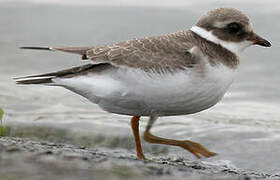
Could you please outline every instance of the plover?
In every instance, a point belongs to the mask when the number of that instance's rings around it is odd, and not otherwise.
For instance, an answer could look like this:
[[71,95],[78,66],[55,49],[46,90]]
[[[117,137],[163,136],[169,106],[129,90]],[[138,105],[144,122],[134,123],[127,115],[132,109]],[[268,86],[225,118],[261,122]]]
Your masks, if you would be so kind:
[[233,80],[235,72],[239,64],[239,54],[247,47],[251,45],[272,46],[268,41],[254,33],[253,29],[248,17],[238,10],[231,8],[218,8],[205,13],[190,30],[185,30],[165,35],[136,39],[105,46],[91,47],[21,47],[25,49],[34,49],[56,51],[62,51],[81,55],[83,60],[90,60],[89,64],[55,72],[30,76],[15,78],[18,84],[42,84],[52,86],[61,86],[86,98],[99,106],[104,110],[113,113],[132,116],[131,125],[135,141],[138,159],[145,159],[141,146],[139,134],[139,120],[141,116],[149,116],[149,121],[143,136],[144,140],[150,143],[163,144],[182,147],[190,152],[198,158],[202,156],[208,157],[216,155],[198,143],[187,140],[176,140],[164,138],[153,135],[150,131],[155,121],[162,116],[184,115],[196,113],[214,106],[223,97]]

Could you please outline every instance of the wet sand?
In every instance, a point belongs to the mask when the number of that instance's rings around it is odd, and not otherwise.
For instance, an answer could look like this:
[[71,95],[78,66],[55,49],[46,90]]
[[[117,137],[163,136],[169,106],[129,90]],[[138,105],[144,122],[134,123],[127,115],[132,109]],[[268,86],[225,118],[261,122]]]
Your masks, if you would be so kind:
[[144,179],[148,180],[167,179],[181,180],[185,179],[194,180],[210,179],[231,180],[270,179],[279,179],[280,176],[242,170],[238,170],[227,166],[209,165],[202,163],[181,159],[153,158],[148,161],[137,160],[134,154],[123,149],[89,148],[82,147],[66,144],[57,144],[52,142],[42,141],[36,141],[24,138],[0,137],[0,177],[4,179],[15,180],[19,179],[23,180],[27,179],[31,180],[34,179],[38,180],[51,179],[77,179],[81,180],[94,179],[106,179],[110,180],[127,179],[141,180]]

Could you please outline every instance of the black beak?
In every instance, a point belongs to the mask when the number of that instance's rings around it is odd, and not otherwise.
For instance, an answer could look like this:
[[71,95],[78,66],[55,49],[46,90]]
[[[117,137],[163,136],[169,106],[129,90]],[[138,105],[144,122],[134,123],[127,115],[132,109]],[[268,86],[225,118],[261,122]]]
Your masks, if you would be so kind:
[[249,40],[253,42],[253,44],[262,46],[266,47],[270,47],[271,45],[271,43],[258,35],[253,32],[252,33],[249,38]]

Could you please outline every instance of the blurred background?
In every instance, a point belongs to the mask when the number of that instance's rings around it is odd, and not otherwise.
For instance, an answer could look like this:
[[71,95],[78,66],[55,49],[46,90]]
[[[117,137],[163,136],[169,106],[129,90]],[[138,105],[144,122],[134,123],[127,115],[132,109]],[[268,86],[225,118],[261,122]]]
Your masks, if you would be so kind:
[[[248,48],[242,55],[239,71],[234,83],[222,101],[211,109],[193,115],[161,118],[157,122],[152,132],[163,137],[182,139],[190,139],[201,143],[220,155],[210,159],[197,160],[189,153],[179,148],[154,145],[144,143],[144,150],[148,153],[148,157],[161,156],[191,159],[195,161],[204,161],[210,164],[225,164],[241,169],[255,170],[268,173],[276,173],[280,171],[279,163],[280,157],[280,62],[279,58],[280,42],[279,32],[280,28],[280,2],[276,0],[259,1],[253,0],[213,0],[209,1],[195,0],[105,0],[101,1],[95,0],[16,0],[12,1],[0,0],[0,107],[5,111],[4,122],[6,136],[26,137],[74,144],[89,147],[99,147],[122,148],[134,152],[134,143],[129,124],[129,117],[106,113],[85,99],[65,89],[57,87],[35,86],[19,86],[14,83],[13,77],[54,71],[82,64],[79,56],[63,53],[59,53],[21,50],[17,47],[30,45],[51,46],[89,46],[102,45],[147,36],[159,35],[190,28],[203,13],[216,7],[233,7],[242,11],[250,17],[256,32],[273,43],[271,48],[253,47]],[[141,122],[141,130],[144,130],[148,119],[144,118]]]

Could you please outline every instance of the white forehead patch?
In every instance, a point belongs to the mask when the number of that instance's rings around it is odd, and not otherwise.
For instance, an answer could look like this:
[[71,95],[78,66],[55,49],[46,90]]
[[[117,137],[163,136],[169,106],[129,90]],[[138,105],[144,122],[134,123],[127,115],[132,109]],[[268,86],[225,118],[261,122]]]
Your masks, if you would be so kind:
[[248,27],[248,31],[251,32],[253,31],[253,25],[250,21],[250,25]]
[[214,23],[214,27],[220,28],[224,28],[225,27],[229,24],[233,22],[234,21],[226,21],[220,22],[222,21],[218,21]]
[[190,30],[192,31],[201,37],[216,44],[220,45],[230,51],[238,55],[247,47],[253,44],[251,41],[235,42],[224,41],[218,38],[210,31],[208,31],[203,28],[197,26],[193,26]]

